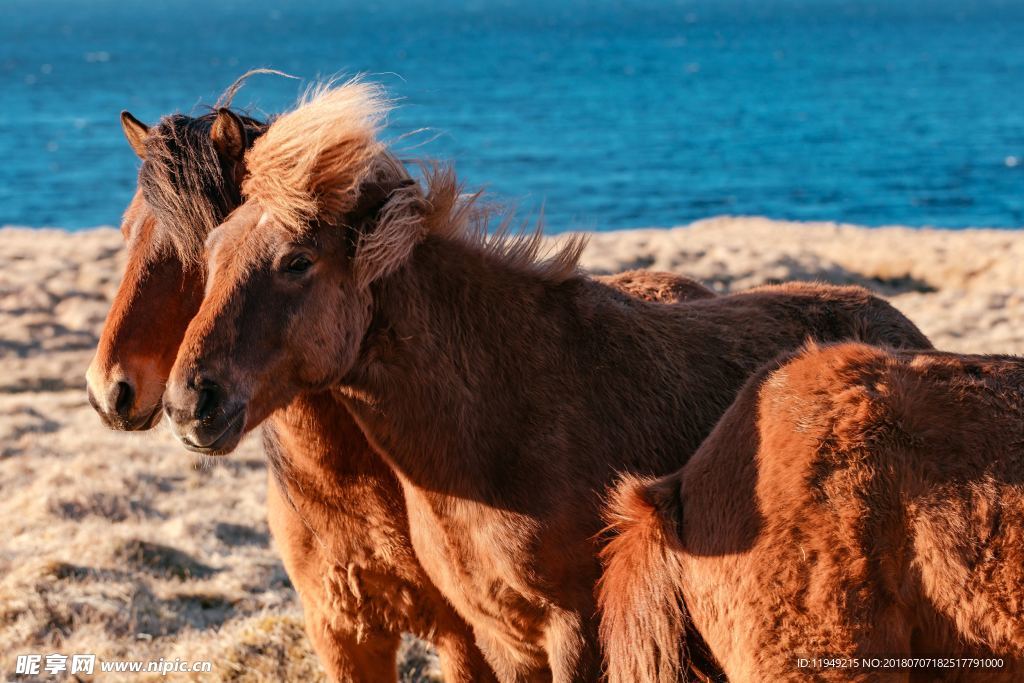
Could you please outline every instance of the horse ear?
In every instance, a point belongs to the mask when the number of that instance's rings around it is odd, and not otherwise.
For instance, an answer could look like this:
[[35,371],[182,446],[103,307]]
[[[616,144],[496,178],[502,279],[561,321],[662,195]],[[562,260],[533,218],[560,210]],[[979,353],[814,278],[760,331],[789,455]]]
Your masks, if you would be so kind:
[[[372,181],[362,186],[355,206],[347,213],[345,221],[350,228],[357,231],[355,257],[356,280],[361,287],[367,287],[375,281],[394,270],[408,258],[412,250],[422,237],[423,196],[414,180],[405,178],[392,181]],[[380,221],[386,211],[387,222]]]
[[355,226],[363,222],[376,219],[381,211],[388,202],[394,192],[415,184],[414,180],[409,178],[399,180],[373,181],[364,183],[360,188],[360,192],[355,204],[346,216],[345,221],[349,226]]
[[229,162],[238,162],[242,160],[247,146],[247,134],[244,124],[237,114],[226,108],[220,108],[211,129],[211,137],[216,148],[222,159]]
[[144,141],[149,132],[149,127],[137,119],[129,112],[126,110],[121,112],[120,118],[124,134],[132,148],[140,159],[145,159],[145,146]]

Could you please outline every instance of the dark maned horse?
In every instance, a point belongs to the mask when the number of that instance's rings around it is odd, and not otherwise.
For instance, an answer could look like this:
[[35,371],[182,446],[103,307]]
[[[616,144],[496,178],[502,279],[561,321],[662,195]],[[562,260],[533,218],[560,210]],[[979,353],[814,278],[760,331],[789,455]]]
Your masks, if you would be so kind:
[[697,448],[753,370],[783,350],[797,348],[810,336],[825,340],[857,338],[891,346],[928,347],[928,340],[897,310],[862,289],[799,284],[665,306],[639,301],[575,271],[580,242],[572,241],[551,260],[538,261],[539,237],[488,237],[486,221],[448,172],[428,173],[425,192],[376,137],[386,106],[380,92],[361,83],[322,89],[274,122],[246,155],[245,203],[210,236],[208,294],[187,332],[165,392],[165,408],[183,442],[194,451],[227,454],[249,430],[305,394],[330,395],[352,412],[363,431],[392,466],[405,493],[413,548],[430,578],[473,628],[479,643],[501,679],[595,680],[600,672],[595,591],[603,493],[619,473],[660,474],[673,470]]
[[[808,349],[766,367],[750,381],[691,460],[679,471],[656,481],[623,481],[614,494],[609,517],[617,534],[606,549],[607,568],[602,579],[602,631],[612,683],[677,682],[686,672],[678,654],[690,627],[682,605],[731,680],[1020,680],[1024,672],[1024,358],[887,351],[855,343]],[[930,665],[873,670],[868,666],[828,669],[797,666],[804,659],[971,658],[1002,660],[1002,666]]]
[[[467,629],[427,579],[412,551],[404,500],[396,478],[372,450],[350,416],[327,396],[305,395],[266,422],[265,439],[272,464],[287,465],[268,481],[268,519],[290,577],[300,594],[311,639],[329,675],[338,680],[395,680],[395,652],[403,629],[436,642],[447,681],[480,681],[492,678]],[[109,427],[125,430],[149,429],[159,420],[163,389],[187,325],[198,310],[206,278],[202,246],[210,230],[240,203],[239,186],[244,175],[243,152],[266,128],[263,123],[222,108],[216,113],[198,117],[169,116],[150,129],[125,112],[121,120],[129,143],[143,160],[139,191],[126,212],[122,227],[129,252],[128,264],[88,373],[89,399]],[[606,278],[611,285],[649,300],[675,301],[715,296],[693,280],[661,273],[636,272]]]
[[167,117],[152,131],[126,111],[121,114],[122,126],[132,148],[144,160],[137,191],[122,221],[121,230],[130,251],[125,273],[101,335],[96,355],[87,372],[88,399],[109,427],[121,430],[149,429],[159,420],[163,388],[185,329],[200,304],[204,286],[203,237],[195,238],[194,234],[205,235],[239,204],[243,154],[249,142],[261,133],[266,125],[224,109],[220,115],[210,114],[198,118],[176,115]]

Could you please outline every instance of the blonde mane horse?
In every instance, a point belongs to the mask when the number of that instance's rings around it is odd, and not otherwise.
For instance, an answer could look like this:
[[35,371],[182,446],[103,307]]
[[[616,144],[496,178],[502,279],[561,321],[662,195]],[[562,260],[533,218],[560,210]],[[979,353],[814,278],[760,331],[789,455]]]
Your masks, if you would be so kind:
[[[395,476],[366,441],[347,411],[328,395],[303,396],[299,408],[279,410],[264,423],[264,443],[271,466],[268,479],[268,523],[290,579],[298,590],[310,639],[328,676],[333,680],[384,681],[396,679],[395,659],[403,630],[435,643],[446,681],[485,681],[493,678],[467,627],[427,579],[412,550],[404,500]],[[128,251],[126,268],[89,373],[89,396],[105,424],[123,431],[150,429],[160,420],[163,390],[187,326],[199,308],[206,279],[204,244],[211,230],[241,203],[241,183],[246,174],[243,154],[268,125],[222,107],[217,111],[196,117],[174,114],[148,127],[126,112],[122,117],[126,137],[143,161],[138,192],[125,214],[122,227]],[[667,302],[715,296],[711,291],[688,278],[657,272],[631,272],[605,278],[611,285],[636,297]]]

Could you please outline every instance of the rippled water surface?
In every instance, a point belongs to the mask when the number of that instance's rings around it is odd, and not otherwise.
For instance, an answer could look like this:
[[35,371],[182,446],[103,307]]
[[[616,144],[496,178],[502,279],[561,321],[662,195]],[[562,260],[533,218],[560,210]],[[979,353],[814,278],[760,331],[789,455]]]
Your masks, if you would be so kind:
[[[414,154],[454,159],[470,186],[484,185],[527,210],[543,206],[551,229],[605,229],[674,224],[723,213],[878,224],[1024,226],[1024,2],[920,0],[806,0],[587,3],[547,1],[446,3],[401,1],[379,9],[366,2],[198,2],[151,3],[6,0],[0,7],[0,223],[75,228],[116,223],[133,190],[137,162],[121,136],[117,114],[125,107],[147,122],[174,110],[197,111],[246,68],[269,65],[304,77],[364,71],[379,75],[403,100],[391,123],[393,135],[425,127]],[[285,107],[302,87],[294,81],[260,76],[243,91],[236,102],[269,113]]]

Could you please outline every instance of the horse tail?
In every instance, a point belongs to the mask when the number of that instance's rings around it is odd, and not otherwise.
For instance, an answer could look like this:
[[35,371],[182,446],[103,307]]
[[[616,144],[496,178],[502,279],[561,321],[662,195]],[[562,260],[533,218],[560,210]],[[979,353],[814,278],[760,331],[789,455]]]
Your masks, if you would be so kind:
[[717,676],[701,671],[709,667],[699,661],[710,657],[689,620],[682,592],[683,576],[679,555],[679,541],[676,531],[681,512],[678,494],[678,478],[671,476],[658,480],[625,476],[614,488],[606,508],[609,539],[601,553],[604,569],[599,585],[598,601],[601,612],[600,635],[606,658],[606,671],[609,683],[632,683],[638,681],[654,683],[674,683],[687,680],[712,680]]

